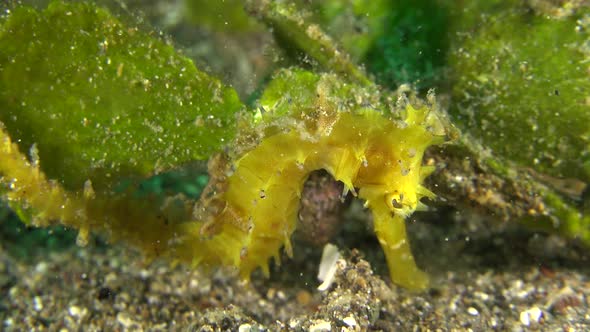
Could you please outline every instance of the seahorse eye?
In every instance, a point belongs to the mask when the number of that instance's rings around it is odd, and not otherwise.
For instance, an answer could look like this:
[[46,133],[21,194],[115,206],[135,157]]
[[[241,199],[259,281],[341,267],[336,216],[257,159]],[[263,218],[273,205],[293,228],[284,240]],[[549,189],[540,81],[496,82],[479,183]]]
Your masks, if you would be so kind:
[[402,192],[398,197],[394,196],[391,200],[391,204],[394,208],[398,209],[402,209],[403,207],[403,200],[404,196]]

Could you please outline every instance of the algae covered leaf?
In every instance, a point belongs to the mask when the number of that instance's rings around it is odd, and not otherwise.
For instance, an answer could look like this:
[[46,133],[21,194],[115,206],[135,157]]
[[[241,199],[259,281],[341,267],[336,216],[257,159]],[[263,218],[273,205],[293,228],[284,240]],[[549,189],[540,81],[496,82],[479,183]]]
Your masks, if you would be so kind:
[[453,23],[457,32],[453,37],[449,63],[454,78],[452,115],[459,126],[480,140],[497,155],[539,172],[553,177],[578,179],[585,182],[590,181],[590,100],[588,96],[590,89],[590,79],[588,67],[590,34],[590,10],[582,7],[564,16],[554,16],[518,3],[502,6],[486,1],[473,1],[459,12]]
[[234,135],[236,114],[242,107],[235,92],[198,70],[190,60],[180,55],[157,35],[124,25],[107,11],[87,3],[64,3],[52,2],[43,12],[25,6],[14,9],[0,21],[0,119],[13,141],[17,142],[21,151],[32,151],[32,155],[40,160],[41,169],[49,178],[58,180],[66,189],[81,190],[85,181],[91,178],[95,191],[109,190],[122,177],[141,177],[196,159],[204,159],[224,145]]

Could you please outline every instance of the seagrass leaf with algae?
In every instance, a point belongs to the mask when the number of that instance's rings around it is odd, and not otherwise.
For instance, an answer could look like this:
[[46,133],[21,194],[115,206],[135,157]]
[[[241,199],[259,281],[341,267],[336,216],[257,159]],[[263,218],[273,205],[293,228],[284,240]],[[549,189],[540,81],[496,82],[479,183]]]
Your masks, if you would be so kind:
[[248,11],[271,29],[277,40],[288,53],[300,54],[307,60],[313,60],[317,65],[317,69],[340,74],[343,79],[364,86],[374,85],[361,68],[354,63],[346,52],[342,52],[336,45],[333,39],[326,34],[319,25],[311,23],[298,11],[294,3],[289,3],[277,1],[251,0],[246,0],[245,5]]
[[455,32],[452,36],[448,59],[453,81],[451,115],[457,125],[490,149],[496,155],[512,162],[518,167],[529,168],[541,176],[590,182],[590,99],[588,95],[590,80],[588,65],[590,58],[590,10],[585,5],[545,4],[553,10],[545,12],[531,3],[526,5],[521,1],[474,1],[456,6],[452,28]]
[[81,190],[86,180],[91,179],[96,192],[111,189],[123,177],[144,177],[158,171],[196,159],[206,159],[234,136],[236,114],[242,106],[234,90],[198,70],[190,60],[177,53],[172,46],[161,40],[158,35],[127,26],[107,11],[87,3],[65,3],[54,0],[43,12],[24,6],[15,8],[0,20],[0,122],[4,123],[6,132],[22,151],[36,150],[41,161],[41,171],[70,190]]
[[[460,149],[472,151],[470,159],[483,161],[485,171],[479,171],[477,185],[464,192],[485,204],[493,216],[508,220],[519,220],[531,228],[556,233],[581,240],[585,245],[590,245],[590,105],[588,95],[590,84],[588,67],[590,34],[590,11],[585,4],[570,2],[504,1],[471,1],[450,5],[452,16],[448,65],[452,86],[449,113],[454,122],[464,133]],[[448,188],[447,193],[457,192],[452,181],[439,188]],[[486,183],[501,183],[505,190],[482,186]],[[474,178],[471,170],[456,178]],[[453,194],[444,196],[453,200]]]

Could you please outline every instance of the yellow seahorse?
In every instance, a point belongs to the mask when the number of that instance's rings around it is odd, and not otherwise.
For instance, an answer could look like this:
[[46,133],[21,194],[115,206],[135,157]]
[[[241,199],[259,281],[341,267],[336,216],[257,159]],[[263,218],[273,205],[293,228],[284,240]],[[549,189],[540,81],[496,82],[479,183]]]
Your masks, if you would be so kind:
[[259,129],[264,132],[258,144],[238,156],[230,167],[228,176],[220,175],[216,188],[205,209],[215,206],[213,213],[203,213],[208,219],[206,226],[197,231],[206,238],[202,242],[189,244],[188,239],[199,237],[195,233],[182,242],[192,248],[181,252],[192,252],[191,257],[201,264],[216,265],[220,263],[238,267],[242,277],[247,279],[258,266],[268,275],[268,260],[272,257],[278,261],[280,248],[284,247],[289,256],[293,255],[290,238],[296,228],[297,214],[303,184],[312,171],[322,169],[328,171],[335,179],[344,183],[346,189],[356,194],[372,212],[374,220],[374,230],[385,253],[392,281],[410,289],[423,289],[428,283],[427,275],[416,267],[406,234],[404,219],[421,206],[420,198],[435,196],[420,183],[433,171],[434,167],[422,166],[423,154],[427,146],[443,142],[444,130],[436,113],[425,105],[415,106],[408,102],[393,115],[361,105],[347,110],[337,109],[337,103],[330,101],[330,76],[325,74],[317,83],[315,102],[306,111],[296,110],[282,116],[280,125],[266,125]]

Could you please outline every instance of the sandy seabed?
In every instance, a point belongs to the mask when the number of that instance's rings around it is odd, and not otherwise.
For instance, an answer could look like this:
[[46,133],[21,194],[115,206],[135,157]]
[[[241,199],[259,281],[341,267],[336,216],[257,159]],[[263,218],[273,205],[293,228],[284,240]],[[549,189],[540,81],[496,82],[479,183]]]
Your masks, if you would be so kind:
[[587,250],[561,238],[508,229],[500,232],[476,231],[465,237],[464,226],[445,228],[426,223],[416,223],[410,228],[418,261],[432,277],[432,287],[425,292],[413,293],[391,284],[386,277],[379,250],[374,244],[360,251],[343,249],[343,259],[339,262],[335,282],[327,291],[321,292],[315,288],[320,284],[315,278],[319,261],[318,249],[310,249],[301,244],[294,260],[284,259],[282,266],[272,266],[270,279],[255,273],[250,284],[240,281],[232,270],[222,269],[208,273],[183,266],[172,267],[162,260],[147,265],[135,250],[119,245],[105,247],[92,244],[84,248],[73,247],[64,251],[45,254],[23,261],[0,249],[0,329],[7,331],[279,331],[476,331],[491,330],[528,331],[590,331],[590,267]]

